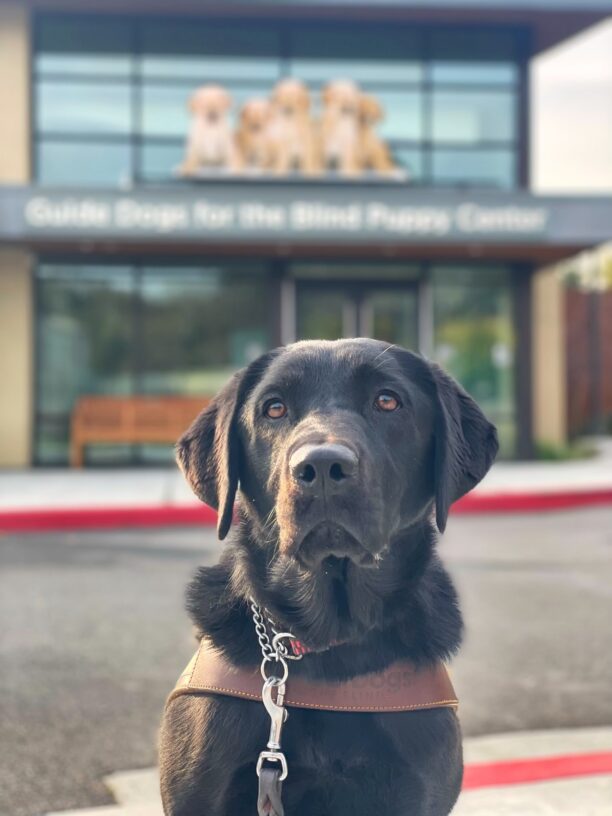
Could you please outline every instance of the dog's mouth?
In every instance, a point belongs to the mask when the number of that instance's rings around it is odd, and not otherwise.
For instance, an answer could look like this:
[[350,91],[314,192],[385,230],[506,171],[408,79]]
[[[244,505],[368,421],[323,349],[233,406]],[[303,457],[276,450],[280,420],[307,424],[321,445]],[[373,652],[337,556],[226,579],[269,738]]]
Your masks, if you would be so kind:
[[334,577],[344,578],[349,565],[352,563],[360,567],[374,567],[378,557],[365,547],[359,540],[344,527],[335,523],[326,521],[318,524],[309,531],[303,539],[297,551],[296,556],[299,562],[309,570],[320,570]]

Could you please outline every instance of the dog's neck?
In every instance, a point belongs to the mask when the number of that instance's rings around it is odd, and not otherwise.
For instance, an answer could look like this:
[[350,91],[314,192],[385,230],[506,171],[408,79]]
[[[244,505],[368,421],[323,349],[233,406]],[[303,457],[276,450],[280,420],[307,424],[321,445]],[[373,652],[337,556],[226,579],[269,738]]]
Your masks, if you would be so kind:
[[406,531],[395,540],[376,569],[365,569],[349,565],[344,576],[307,573],[293,561],[277,560],[270,565],[246,519],[236,528],[219,564],[200,569],[188,589],[188,609],[199,631],[237,665],[255,665],[262,661],[248,600],[251,595],[268,610],[280,628],[290,631],[312,651],[291,670],[308,676],[342,679],[383,668],[398,659],[410,659],[418,666],[446,659],[458,649],[461,640],[462,622],[453,585],[435,553],[435,535],[429,522],[422,522]]

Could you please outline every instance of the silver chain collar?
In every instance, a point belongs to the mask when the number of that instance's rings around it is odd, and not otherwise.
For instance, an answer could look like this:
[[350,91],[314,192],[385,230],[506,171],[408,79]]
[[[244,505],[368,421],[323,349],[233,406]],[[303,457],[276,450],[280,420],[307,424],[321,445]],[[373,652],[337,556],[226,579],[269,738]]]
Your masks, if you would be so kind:
[[[282,641],[286,639],[289,640],[297,640],[292,634],[287,632],[279,632],[274,621],[267,610],[262,609],[257,603],[253,597],[249,597],[249,601],[256,632],[260,646],[264,663],[272,660],[277,661],[281,658],[285,660],[300,660],[304,655],[295,655],[290,653],[287,647]],[[268,631],[268,626],[273,635],[271,640]]]

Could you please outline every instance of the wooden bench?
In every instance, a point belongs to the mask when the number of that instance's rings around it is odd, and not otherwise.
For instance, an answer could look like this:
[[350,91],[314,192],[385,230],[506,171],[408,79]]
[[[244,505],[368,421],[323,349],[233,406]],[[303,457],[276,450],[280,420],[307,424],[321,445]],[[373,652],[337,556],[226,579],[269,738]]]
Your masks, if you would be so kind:
[[86,446],[96,444],[174,444],[198,414],[210,401],[209,397],[175,396],[142,396],[126,397],[104,396],[84,396],[76,402],[71,418],[70,462],[73,467],[83,467]]

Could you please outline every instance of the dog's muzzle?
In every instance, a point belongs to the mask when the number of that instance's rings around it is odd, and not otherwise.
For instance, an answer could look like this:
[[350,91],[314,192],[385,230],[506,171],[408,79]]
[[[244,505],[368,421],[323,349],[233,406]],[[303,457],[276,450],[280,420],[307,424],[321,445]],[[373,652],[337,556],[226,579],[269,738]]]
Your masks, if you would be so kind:
[[334,496],[344,493],[351,489],[358,469],[358,459],[356,454],[344,444],[305,444],[296,449],[290,457],[289,466],[292,478],[298,490],[304,495],[315,499],[332,500]]

